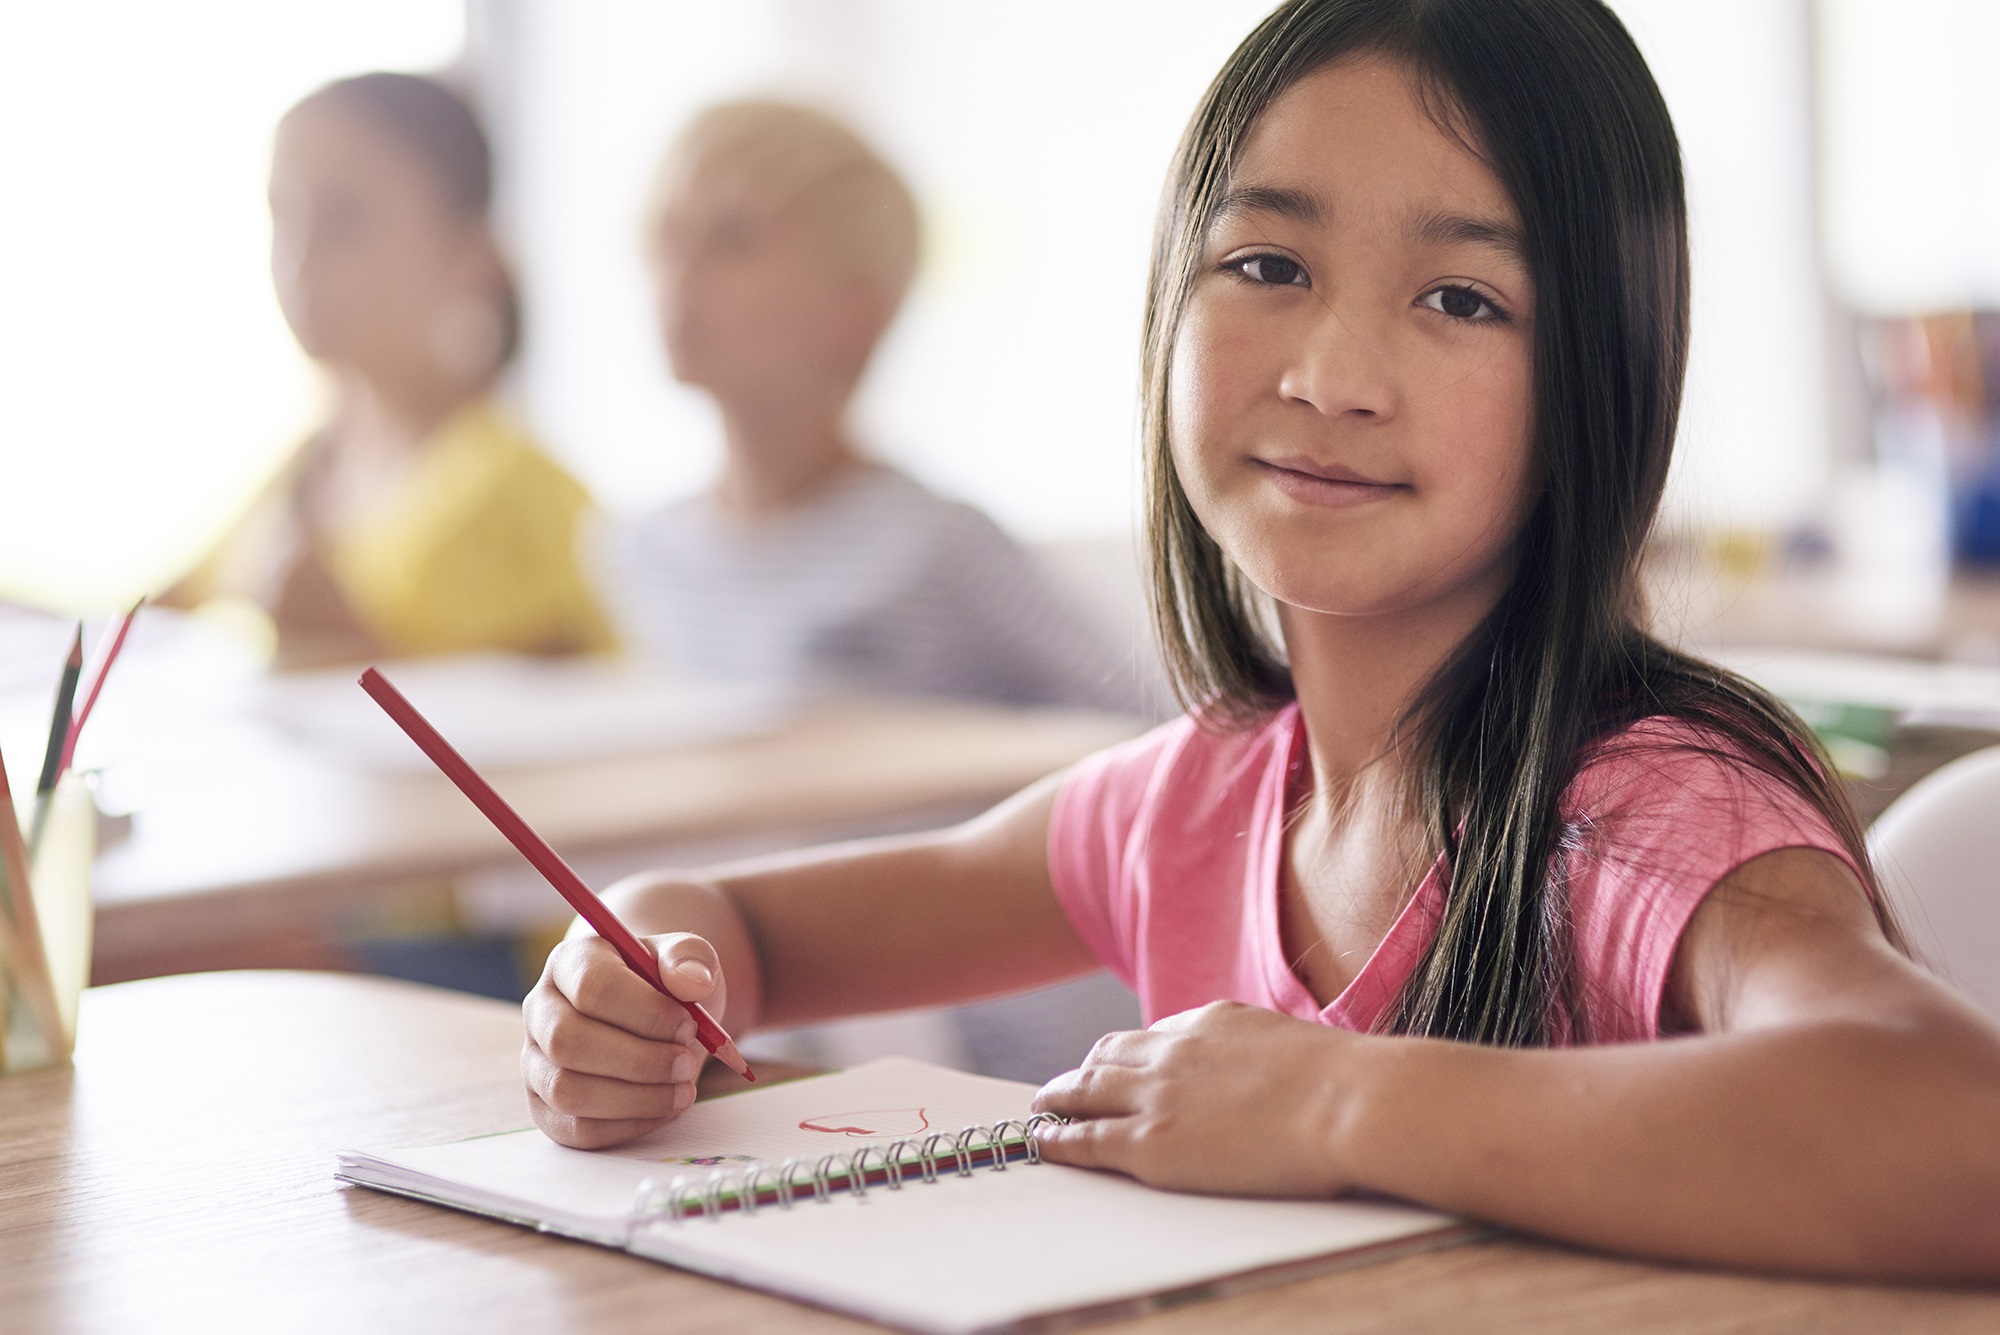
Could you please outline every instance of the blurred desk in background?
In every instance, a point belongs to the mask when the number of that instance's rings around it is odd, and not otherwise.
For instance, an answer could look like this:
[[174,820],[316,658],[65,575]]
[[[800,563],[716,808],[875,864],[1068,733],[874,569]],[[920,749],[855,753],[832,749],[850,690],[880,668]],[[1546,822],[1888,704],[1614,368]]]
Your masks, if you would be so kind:
[[[520,857],[439,773],[369,771],[251,728],[152,778],[129,836],[105,848],[98,865],[95,980],[101,983],[199,969],[330,964],[326,949],[359,917],[393,912],[398,901],[445,883],[517,866]],[[1135,734],[1143,724],[1121,717],[912,701],[856,702],[816,706],[754,734],[488,775],[509,801],[591,880],[644,865],[683,865],[845,837],[932,827],[966,817],[1083,756]],[[535,904],[557,919],[563,908],[547,888],[531,888]]]
[[1757,550],[1745,554],[1704,552],[1672,545],[1648,552],[1644,567],[1645,594],[1656,634],[1697,654],[1755,646],[1857,653],[1882,653],[1918,659],[1960,661],[2000,666],[2000,570],[1961,570],[1942,589],[1859,583],[1826,565],[1789,571],[1783,562]]
[[1943,590],[1913,591],[1907,607],[1888,606],[1894,590],[1855,586],[1827,566],[1795,572],[1755,551],[1744,559],[1672,546],[1648,553],[1644,582],[1656,634],[1690,652],[1716,660],[1771,689],[1800,711],[1830,745],[1863,823],[1870,822],[1912,783],[1959,756],[2000,743],[2000,572],[1959,572]]

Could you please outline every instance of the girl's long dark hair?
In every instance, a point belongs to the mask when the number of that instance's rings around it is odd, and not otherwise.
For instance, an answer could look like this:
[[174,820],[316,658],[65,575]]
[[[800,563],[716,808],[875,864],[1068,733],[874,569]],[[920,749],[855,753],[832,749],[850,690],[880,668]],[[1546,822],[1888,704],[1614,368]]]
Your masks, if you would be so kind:
[[[1427,685],[1408,720],[1426,832],[1446,861],[1446,909],[1435,940],[1385,1022],[1392,1031],[1510,1045],[1547,1044],[1567,1018],[1569,1038],[1587,1038],[1570,984],[1564,876],[1576,832],[1564,830],[1560,801],[1587,748],[1641,718],[1664,715],[1694,724],[1722,752],[1797,791],[1827,816],[1866,876],[1868,863],[1858,823],[1811,731],[1778,701],[1741,678],[1665,646],[1642,629],[1637,564],[1665,484],[1678,415],[1689,329],[1686,207],[1677,139],[1663,100],[1630,36],[1599,0],[1289,0],[1243,41],[1204,96],[1176,153],[1154,246],[1143,342],[1151,579],[1154,611],[1177,692],[1213,726],[1241,725],[1292,698],[1291,676],[1244,579],[1199,523],[1174,470],[1168,436],[1168,365],[1202,247],[1237,151],[1261,110],[1302,77],[1347,54],[1381,53],[1408,68],[1441,126],[1479,153],[1509,190],[1522,219],[1536,295],[1533,356],[1535,438],[1544,487],[1517,540],[1516,576],[1492,613]],[[1893,940],[1897,935],[1871,879],[1870,890]]]

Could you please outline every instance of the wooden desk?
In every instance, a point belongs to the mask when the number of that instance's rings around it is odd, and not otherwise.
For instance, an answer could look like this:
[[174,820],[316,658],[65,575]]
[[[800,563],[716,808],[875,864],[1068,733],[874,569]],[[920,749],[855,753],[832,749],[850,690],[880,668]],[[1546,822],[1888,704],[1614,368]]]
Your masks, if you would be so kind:
[[[191,756],[135,819],[131,837],[108,848],[98,863],[96,980],[107,982],[182,970],[323,961],[310,954],[358,913],[385,910],[420,886],[520,861],[517,854],[440,774],[365,772],[245,727]],[[574,859],[648,853],[647,862],[683,862],[961,819],[1087,754],[1137,733],[1140,721],[1098,714],[902,701],[822,705],[767,733],[579,764],[495,773],[495,785],[563,854]]]
[[[0,1326],[32,1332],[399,1331],[859,1332],[873,1327],[603,1250],[332,1181],[333,1152],[344,1146],[437,1141],[527,1124],[515,1071],[519,1015],[504,1004],[378,980],[308,974],[242,973],[154,979],[87,993],[76,1068],[0,1079]],[[1610,1261],[1525,1241],[1463,1247],[1187,1307],[1106,1328],[1138,1335],[1204,1331],[1839,1331],[2000,1329],[2000,1295],[1767,1280]]]

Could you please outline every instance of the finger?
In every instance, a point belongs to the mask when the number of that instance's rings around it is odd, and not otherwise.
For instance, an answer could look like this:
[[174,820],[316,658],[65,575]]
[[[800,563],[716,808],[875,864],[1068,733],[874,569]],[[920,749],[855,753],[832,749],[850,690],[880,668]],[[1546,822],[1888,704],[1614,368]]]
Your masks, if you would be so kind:
[[1212,1002],[1163,1017],[1149,1026],[1150,1031],[1158,1033],[1174,1033],[1216,1024],[1230,1022],[1231,1017],[1255,1010],[1240,1003],[1225,1000]]
[[528,1096],[531,1119],[552,1141],[572,1148],[594,1150],[625,1143],[661,1126],[664,1119],[597,1119],[569,1117],[552,1109],[530,1090]]
[[684,1083],[695,1079],[705,1055],[689,1041],[665,1042],[645,1038],[582,1014],[566,1004],[528,1013],[527,1036],[560,1068],[639,1083]]
[[1035,1096],[1032,1106],[1034,1112],[1050,1112],[1068,1118],[1091,1119],[1127,1115],[1136,1111],[1136,1093],[1142,1077],[1131,1067],[1096,1064],[1066,1073],[1045,1084]]
[[1050,1161],[1078,1167],[1126,1171],[1131,1146],[1130,1125],[1134,1118],[1108,1118],[1097,1120],[1054,1125],[1044,1123],[1035,1129],[1041,1157]]
[[1085,1065],[1098,1064],[1135,1066],[1144,1064],[1151,1060],[1160,1042],[1153,1030],[1134,1031],[1116,1031],[1099,1038],[1086,1056]]
[[531,1042],[523,1044],[522,1069],[526,1086],[555,1112],[574,1117],[600,1119],[665,1119],[693,1104],[695,1093],[693,1082],[646,1084],[574,1071],[560,1067]]
[[678,1041],[684,1026],[691,1037],[693,1025],[685,1011],[630,969],[607,942],[593,935],[574,938],[559,945],[549,958],[544,978],[576,1011],[645,1038],[661,1041]]
[[720,986],[721,966],[719,955],[711,943],[696,935],[685,933],[674,933],[648,938],[649,942],[660,962],[662,979],[675,997],[683,1001],[704,1002],[714,996]]

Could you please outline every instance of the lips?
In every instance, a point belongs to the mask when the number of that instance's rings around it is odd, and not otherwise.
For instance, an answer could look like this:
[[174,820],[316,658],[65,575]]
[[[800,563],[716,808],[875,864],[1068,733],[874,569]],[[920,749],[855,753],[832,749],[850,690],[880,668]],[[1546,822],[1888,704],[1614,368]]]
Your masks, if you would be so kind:
[[1285,456],[1274,459],[1251,458],[1250,463],[1282,492],[1299,502],[1329,508],[1347,508],[1389,499],[1410,490],[1409,485],[1371,479],[1344,465],[1324,463],[1300,456]]

